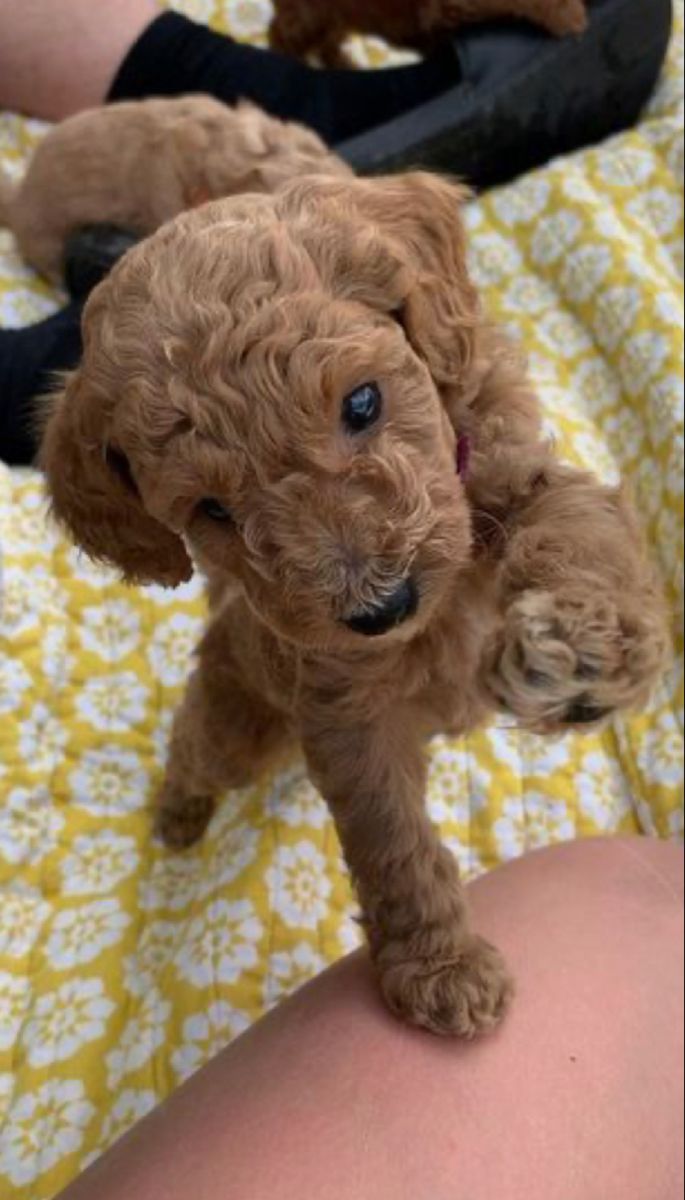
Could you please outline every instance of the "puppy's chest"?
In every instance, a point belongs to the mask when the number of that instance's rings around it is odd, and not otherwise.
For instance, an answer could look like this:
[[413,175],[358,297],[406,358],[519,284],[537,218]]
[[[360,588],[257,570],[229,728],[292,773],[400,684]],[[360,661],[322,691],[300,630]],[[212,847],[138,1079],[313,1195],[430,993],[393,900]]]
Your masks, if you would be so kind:
[[324,708],[344,722],[374,721],[378,716],[406,705],[413,710],[417,723],[426,733],[469,728],[483,717],[477,702],[477,663],[471,651],[459,646],[459,638],[453,641],[437,636],[418,639],[408,647],[353,662],[346,660],[324,660],[303,664],[299,700],[303,706]]
[[304,713],[315,707],[326,710],[344,720],[372,720],[381,713],[403,703],[412,704],[432,715],[429,724],[447,728],[454,723],[455,710],[461,709],[463,698],[471,689],[468,681],[473,667],[456,645],[450,646],[442,640],[424,639],[405,648],[353,658],[299,653],[289,646],[268,635],[259,635],[259,645],[252,643],[243,666],[249,673],[252,686],[257,686],[268,703],[290,717],[296,725]]
[[463,612],[438,623],[408,645],[396,645],[381,653],[371,651],[350,657],[300,652],[249,618],[240,605],[241,622],[231,621],[232,655],[252,689],[257,689],[272,707],[289,717],[295,727],[312,708],[326,710],[341,721],[368,721],[403,704],[411,706],[428,731],[467,729],[483,718],[478,699],[478,665],[482,649],[478,634]]
[[397,696],[402,694],[419,712],[428,732],[463,732],[480,723],[484,715],[480,701],[479,672],[480,648],[476,640],[464,640],[454,628],[447,631],[437,631],[435,638],[428,638],[425,644],[414,647],[415,656],[403,665],[394,682]]

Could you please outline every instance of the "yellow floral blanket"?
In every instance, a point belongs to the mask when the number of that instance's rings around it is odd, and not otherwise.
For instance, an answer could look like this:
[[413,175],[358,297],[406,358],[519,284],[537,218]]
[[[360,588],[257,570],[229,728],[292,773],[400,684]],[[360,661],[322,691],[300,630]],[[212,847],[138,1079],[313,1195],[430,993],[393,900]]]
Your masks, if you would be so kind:
[[[279,998],[356,944],[358,938],[334,830],[299,761],[258,788],[228,797],[202,846],[186,857],[170,857],[151,841],[149,806],[163,765],[170,720],[202,625],[203,604],[197,583],[175,594],[128,590],[81,558],[47,522],[39,478],[0,467],[1,614],[0,619],[0,1195],[8,1200],[48,1200],[127,1128]],[[568,458],[611,479],[630,478],[677,616],[682,611],[683,373],[682,316],[683,128],[682,0],[677,37],[660,90],[638,130],[473,203],[468,213],[473,268],[492,309],[525,344],[554,435]],[[499,724],[461,743],[438,738],[433,748],[429,795],[430,811],[469,875],[534,847],[578,836],[628,831],[680,837],[683,825],[682,646],[678,642],[675,666],[647,715],[619,722],[606,734],[549,745]],[[20,265],[7,234],[0,233],[0,325],[23,324],[51,310],[56,299]],[[173,6],[244,36],[258,37],[268,15],[268,0],[186,0]],[[13,169],[41,133],[37,125],[0,115],[0,155]],[[366,51],[377,61],[384,51],[374,44]]]

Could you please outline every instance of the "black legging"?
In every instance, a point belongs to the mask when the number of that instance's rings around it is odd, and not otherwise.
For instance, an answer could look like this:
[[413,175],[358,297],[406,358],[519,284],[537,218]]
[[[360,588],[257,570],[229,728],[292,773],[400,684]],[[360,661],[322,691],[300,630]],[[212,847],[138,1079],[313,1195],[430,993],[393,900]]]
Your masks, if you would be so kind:
[[286,56],[233,41],[170,11],[155,20],[128,53],[110,89],[109,99],[114,101],[207,92],[231,106],[243,99],[251,100],[274,115],[311,126],[330,146],[381,125],[439,95],[459,81],[459,61],[450,40],[446,38],[441,48],[416,65],[382,70],[318,70]]

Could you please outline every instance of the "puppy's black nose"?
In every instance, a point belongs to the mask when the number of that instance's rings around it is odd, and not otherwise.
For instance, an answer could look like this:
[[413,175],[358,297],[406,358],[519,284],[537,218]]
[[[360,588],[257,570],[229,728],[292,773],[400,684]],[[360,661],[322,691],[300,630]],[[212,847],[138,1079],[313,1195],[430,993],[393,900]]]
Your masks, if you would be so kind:
[[401,625],[416,613],[419,605],[419,591],[413,580],[409,578],[403,582],[397,590],[381,604],[355,614],[345,622],[351,630],[368,637],[380,636]]

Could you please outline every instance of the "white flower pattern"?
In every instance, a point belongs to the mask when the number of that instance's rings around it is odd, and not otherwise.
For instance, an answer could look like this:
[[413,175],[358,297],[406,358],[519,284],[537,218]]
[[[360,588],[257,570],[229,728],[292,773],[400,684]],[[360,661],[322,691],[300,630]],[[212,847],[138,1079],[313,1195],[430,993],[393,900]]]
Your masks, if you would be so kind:
[[20,788],[12,789],[7,796],[4,808],[0,809],[0,862],[4,860],[14,865],[23,864],[36,864],[46,857],[56,846],[58,836],[64,825],[64,819],[55,809],[48,790],[43,786],[32,789]]
[[150,1089],[125,1088],[113,1102],[103,1121],[96,1147],[86,1158],[82,1164],[83,1171],[102,1155],[134,1126],[158,1106],[159,1098],[156,1092]]
[[125,671],[118,674],[97,677],[87,681],[77,695],[76,706],[80,719],[99,732],[113,734],[126,732],[130,727],[144,722],[149,691],[133,671]]
[[5,652],[0,651],[0,715],[15,711],[21,704],[23,695],[31,688],[31,678],[23,664]]
[[68,741],[68,734],[59,717],[44,702],[35,705],[30,715],[20,724],[19,743],[20,754],[36,768],[52,769],[63,753]]
[[22,960],[32,951],[40,935],[44,924],[50,912],[50,905],[32,888],[12,888],[0,883],[0,956],[9,959]]
[[108,898],[84,903],[80,907],[62,909],[56,916],[51,926],[44,948],[45,957],[53,970],[65,970],[95,961],[105,949],[120,941],[126,929],[131,923],[132,917],[123,911],[117,899]]
[[639,755],[640,765],[654,786],[661,784],[680,786],[683,778],[683,743],[682,728],[672,713],[666,712],[644,738]]
[[326,960],[306,942],[302,942],[289,951],[284,951],[271,955],[269,959],[265,987],[265,1003],[267,1008],[271,1008],[281,1001],[294,993],[322,971],[326,965]]
[[30,996],[30,985],[28,979],[0,969],[0,1052],[11,1050],[15,1044],[17,1035],[21,1027]]
[[153,635],[148,652],[150,664],[155,677],[166,687],[175,688],[182,684],[189,672],[193,655],[202,636],[202,622],[196,617],[191,617],[183,613],[177,613],[158,626]]
[[499,851],[505,861],[519,857],[528,852],[556,842],[572,840],[576,831],[566,805],[561,801],[542,793],[528,792],[525,802],[507,801],[503,806],[502,816],[494,823],[493,829]]
[[34,1068],[52,1067],[71,1058],[88,1043],[99,1040],[105,1032],[109,1018],[115,1010],[115,1004],[106,996],[103,983],[100,979],[78,977],[66,982],[53,992],[46,992],[36,1003],[22,1033],[22,1047],[28,1063]]
[[78,1151],[83,1143],[85,1130],[95,1113],[94,1105],[86,1098],[84,1086],[81,1081],[55,1079],[41,1085],[34,1092],[21,1095],[10,1108],[0,1135],[0,1178],[5,1177],[15,1187],[31,1184],[62,1158]]
[[329,816],[325,802],[310,780],[303,765],[291,769],[275,779],[269,801],[269,809],[275,819],[280,819],[292,828],[306,828],[314,830],[321,830],[328,824]]
[[633,806],[630,788],[626,779],[616,765],[607,762],[602,755],[596,752],[591,752],[584,757],[581,771],[576,778],[580,814],[589,822],[590,829],[598,829],[604,833],[609,833],[619,827],[627,815],[632,812]]
[[0,1072],[0,1129],[2,1126],[12,1097],[13,1085],[13,1076],[8,1072]]
[[132,653],[139,645],[141,638],[141,619],[131,605],[122,599],[84,609],[81,615],[79,634],[82,646],[85,651],[108,663],[120,661]]
[[281,918],[287,926],[314,930],[327,915],[331,884],[326,872],[326,861],[313,843],[304,840],[293,846],[279,847],[274,855],[273,864],[267,872],[266,881],[270,896],[270,906]]
[[112,892],[123,880],[127,879],[135,872],[140,860],[135,841],[132,837],[119,835],[108,829],[99,833],[79,836],[73,842],[70,850],[63,859],[60,867],[64,896],[88,896]]
[[257,948],[264,934],[264,927],[256,915],[253,905],[248,901],[235,901],[215,900],[210,903],[202,915],[189,921],[181,941],[181,947],[174,959],[178,977],[198,988],[207,988],[216,983],[228,984],[235,983],[245,971],[258,963]]
[[93,817],[104,819],[119,816],[124,817],[142,808],[146,801],[149,782],[147,773],[135,752],[109,746],[101,749],[90,749],[85,752],[79,764],[70,776],[71,801]]
[[159,991],[153,988],[142,997],[138,1012],[127,1024],[115,1046],[105,1058],[108,1086],[112,1090],[116,1089],[123,1080],[149,1062],[156,1051],[164,1042],[167,1022],[171,1013],[171,1003],[167,1000],[163,999]]
[[171,921],[157,920],[145,925],[134,954],[128,957],[124,963],[124,979],[126,990],[133,996],[142,996],[162,985],[163,977],[172,961],[179,938],[179,930],[177,925]]
[[195,1014],[186,1020],[183,1027],[183,1041],[171,1057],[172,1066],[179,1082],[184,1082],[215,1057],[240,1034],[249,1027],[250,1021],[246,1015],[234,1009],[226,1001],[217,1001],[209,1006],[205,1012]]

